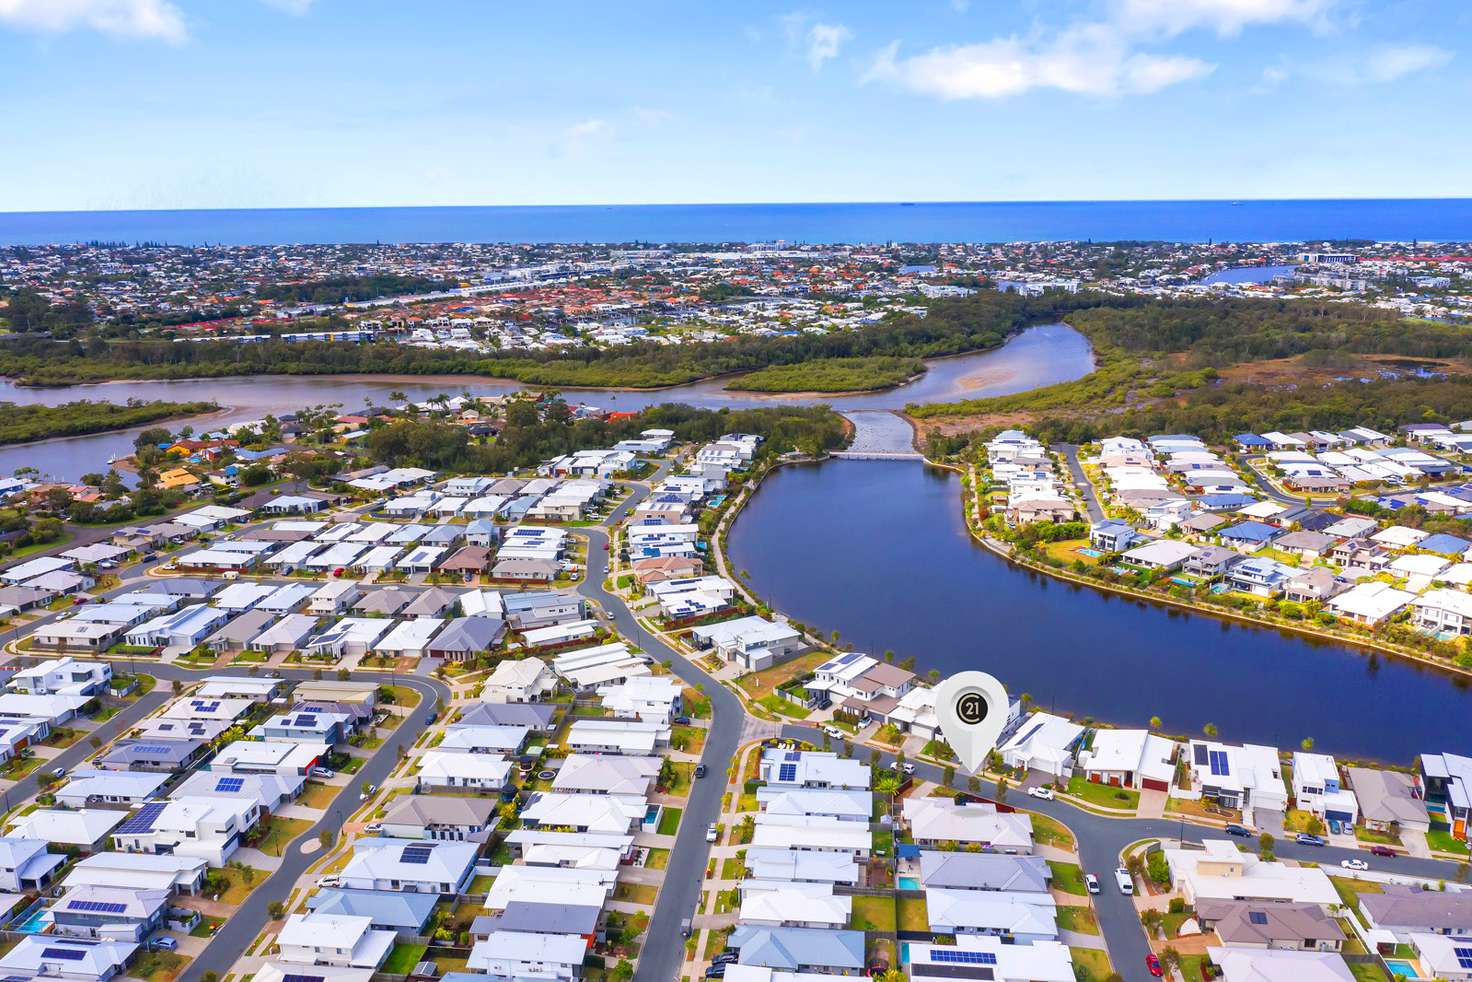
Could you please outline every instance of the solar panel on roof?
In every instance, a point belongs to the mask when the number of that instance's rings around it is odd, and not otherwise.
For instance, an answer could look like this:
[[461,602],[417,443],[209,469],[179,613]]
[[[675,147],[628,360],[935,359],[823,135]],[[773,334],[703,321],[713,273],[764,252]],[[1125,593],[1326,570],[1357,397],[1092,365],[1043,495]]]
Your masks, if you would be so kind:
[[154,745],[135,745],[133,749],[137,753],[153,755],[164,755],[170,752],[168,746]]
[[47,947],[42,950],[42,958],[55,958],[68,961],[79,961],[85,958],[86,951],[81,949],[58,948],[54,947]]
[[796,780],[797,774],[797,768],[795,764],[780,764],[779,769],[778,780],[782,782],[792,782]]
[[238,792],[242,790],[245,782],[242,778],[230,777],[218,779],[215,790],[219,792],[230,793]]
[[1267,915],[1261,911],[1250,911],[1248,916],[1250,923],[1264,925],[1268,923]]
[[282,982],[324,982],[324,976],[318,976],[293,974],[283,975]]
[[930,948],[931,960],[936,962],[962,964],[989,965],[997,964],[995,953],[964,949],[942,948]]
[[71,910],[108,913],[122,913],[126,911],[127,905],[123,903],[83,900],[73,900],[68,902],[67,907]]
[[150,803],[143,806],[140,811],[123,823],[115,832],[121,834],[139,834],[153,831],[153,824],[166,805],[166,803]]
[[789,751],[784,756],[784,760],[794,762],[801,760],[801,752],[797,751]]
[[400,861],[406,864],[425,865],[433,851],[433,847],[421,845],[411,845],[405,847],[401,853]]
[[297,720],[297,725],[302,726],[315,726],[317,722],[317,717],[314,715],[300,715]]

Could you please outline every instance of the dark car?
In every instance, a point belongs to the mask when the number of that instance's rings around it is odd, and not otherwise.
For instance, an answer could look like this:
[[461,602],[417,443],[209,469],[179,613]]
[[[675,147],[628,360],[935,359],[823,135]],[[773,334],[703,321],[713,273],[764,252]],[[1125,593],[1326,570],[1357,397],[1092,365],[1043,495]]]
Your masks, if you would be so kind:
[[700,763],[695,766],[694,775],[697,778],[702,778],[706,776],[707,771],[707,767],[704,763]]
[[1252,836],[1252,832],[1243,825],[1232,823],[1228,823],[1225,828],[1225,832],[1229,835],[1240,837],[1249,838]]
[[739,958],[739,952],[733,951],[724,951],[711,958],[711,965],[722,964],[731,964],[737,962]]
[[677,716],[673,718],[672,723],[676,725],[691,725],[691,718],[688,716]]
[[723,978],[727,968],[727,963],[722,963],[718,964],[713,964],[707,968],[704,974],[705,978],[712,979],[716,979]]
[[1315,846],[1326,846],[1326,840],[1319,836],[1307,833],[1298,833],[1295,837],[1295,841],[1300,844]]
[[1371,845],[1368,851],[1373,855],[1384,857],[1393,857],[1398,854],[1391,848],[1385,845]]

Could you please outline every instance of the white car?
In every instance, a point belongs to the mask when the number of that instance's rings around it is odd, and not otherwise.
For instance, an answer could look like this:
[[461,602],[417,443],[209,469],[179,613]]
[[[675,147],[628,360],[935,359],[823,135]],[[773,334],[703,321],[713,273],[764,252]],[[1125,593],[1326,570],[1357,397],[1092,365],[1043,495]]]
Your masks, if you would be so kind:
[[842,739],[845,735],[843,731],[835,726],[825,725],[821,730],[828,736],[835,739]]
[[1029,787],[1026,792],[1028,796],[1044,800],[1055,800],[1055,794],[1052,789],[1044,787]]
[[1365,871],[1370,869],[1369,865],[1366,861],[1358,859],[1343,859],[1340,864],[1342,868],[1358,871]]
[[914,764],[907,762],[902,763],[896,760],[891,766],[893,769],[900,770],[907,774],[914,774],[915,772]]
[[1127,868],[1121,867],[1115,870],[1115,877],[1118,888],[1122,894],[1131,895],[1135,892],[1132,878]]
[[716,824],[714,823],[708,825],[705,836],[707,842],[713,843],[717,841],[718,837],[718,829]]
[[336,888],[340,886],[340,878],[335,875],[322,877],[318,882],[318,886],[324,888]]

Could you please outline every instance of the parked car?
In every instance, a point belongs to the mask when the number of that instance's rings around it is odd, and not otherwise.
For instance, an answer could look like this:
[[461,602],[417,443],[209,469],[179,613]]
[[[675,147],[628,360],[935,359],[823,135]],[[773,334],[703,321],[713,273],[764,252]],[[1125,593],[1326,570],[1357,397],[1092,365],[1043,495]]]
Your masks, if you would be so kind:
[[335,777],[335,772],[328,768],[320,766],[314,766],[310,771],[310,776],[323,779],[330,779]]
[[334,875],[322,877],[318,883],[318,887],[329,888],[336,888],[340,886],[340,877]]
[[1053,790],[1046,787],[1036,786],[1038,787],[1031,787],[1026,790],[1027,795],[1036,798],[1044,800],[1055,800],[1055,794]]
[[65,776],[67,770],[63,767],[57,767],[52,770],[52,775],[57,778],[61,778]]
[[160,936],[154,938],[149,941],[148,948],[155,951],[175,951],[178,947],[178,943],[176,939],[168,936]]
[[1342,827],[1340,823],[1337,819],[1330,819],[1328,822],[1329,829],[1331,834],[1338,835],[1342,833]]
[[1398,854],[1388,845],[1371,845],[1368,851],[1373,855],[1383,857],[1393,857]]
[[846,735],[841,729],[831,725],[825,725],[822,729],[825,734],[834,739],[841,739]]
[[1295,837],[1295,841],[1299,844],[1315,846],[1323,846],[1327,843],[1322,837],[1307,833],[1298,833]]
[[718,838],[718,829],[716,823],[712,823],[707,826],[705,837],[706,841],[712,843],[716,842]]
[[1085,882],[1088,894],[1099,894],[1101,890],[1098,878],[1094,874],[1090,873],[1085,875]]
[[1153,952],[1146,955],[1145,961],[1148,970],[1153,977],[1163,977],[1163,970],[1158,956]]
[[1230,823],[1225,826],[1224,830],[1228,835],[1246,838],[1252,837],[1253,833],[1244,826],[1234,823]]
[[1340,864],[1342,868],[1359,871],[1364,871],[1370,869],[1369,865],[1366,861],[1358,859],[1343,859]]
[[365,834],[372,835],[377,835],[381,833],[383,828],[381,823],[375,822],[365,826],[363,830]]
[[707,772],[707,765],[703,763],[700,763],[695,766],[694,775],[697,779],[705,777]]
[[681,935],[686,938],[690,937],[692,932],[692,918],[684,918],[681,922]]
[[1132,895],[1134,891],[1133,881],[1128,869],[1124,867],[1120,867],[1115,870],[1115,877],[1118,888],[1122,894],[1128,895]]
[[915,774],[915,768],[913,763],[896,761],[890,766],[894,769],[910,775]]
[[704,977],[708,979],[720,979],[724,977],[727,967],[727,963],[713,964],[704,972]]
[[736,963],[739,959],[739,951],[726,950],[714,956],[711,960],[711,964],[729,964]]
[[683,716],[677,716],[672,719],[672,723],[675,725],[691,725],[691,718],[688,716],[681,715]]

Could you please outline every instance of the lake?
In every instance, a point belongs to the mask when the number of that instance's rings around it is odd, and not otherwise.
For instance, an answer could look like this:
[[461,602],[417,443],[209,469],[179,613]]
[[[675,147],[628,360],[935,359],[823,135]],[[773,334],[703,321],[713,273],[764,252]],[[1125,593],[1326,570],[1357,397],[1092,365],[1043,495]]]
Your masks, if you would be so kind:
[[1308,735],[1324,753],[1408,763],[1421,752],[1463,747],[1472,693],[1465,681],[1387,657],[1375,657],[1355,649],[1126,599],[1014,567],[973,542],[963,526],[958,476],[919,463],[830,460],[822,465],[783,467],[764,481],[726,538],[733,569],[746,570],[755,593],[789,616],[875,655],[891,648],[900,659],[914,655],[918,672],[981,669],[997,675],[1013,695],[1028,692],[1039,706],[1125,725],[1143,726],[1155,714],[1168,732],[1199,735],[1205,722],[1215,722],[1223,740],[1261,742],[1292,750]]
[[[902,408],[908,402],[938,402],[1012,393],[1081,377],[1093,369],[1092,349],[1085,337],[1062,323],[1027,328],[998,349],[931,361],[927,373],[910,384],[881,392],[844,396],[770,395],[724,391],[730,379],[716,379],[654,391],[616,391],[568,388],[560,390],[568,400],[616,410],[634,410],[661,403],[682,403],[708,408],[826,403],[853,410]],[[192,422],[197,431],[289,412],[311,405],[338,403],[348,412],[372,404],[389,405],[389,394],[398,389],[417,402],[438,394],[503,395],[523,388],[519,383],[468,376],[430,377],[320,376],[260,376],[195,380],[122,382],[38,388],[0,379],[0,402],[54,405],[81,399],[122,403],[130,399],[183,401],[212,400],[230,409],[220,415]],[[58,479],[76,479],[85,473],[106,469],[105,460],[130,453],[138,429],[0,448],[0,474],[11,474],[17,467],[32,466]],[[167,424],[177,430],[185,421]]]

